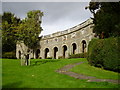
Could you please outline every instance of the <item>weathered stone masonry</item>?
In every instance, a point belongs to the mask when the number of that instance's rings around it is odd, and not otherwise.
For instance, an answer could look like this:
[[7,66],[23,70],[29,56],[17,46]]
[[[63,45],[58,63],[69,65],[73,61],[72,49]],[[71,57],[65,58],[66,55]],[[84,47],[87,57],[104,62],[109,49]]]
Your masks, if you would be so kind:
[[[89,40],[90,42],[93,37],[94,39],[93,26],[93,21],[90,19],[88,19],[88,20],[76,26],[71,28],[64,31],[57,32],[49,35],[43,36],[39,43],[40,43],[40,47],[37,47],[35,51],[34,49],[35,52],[31,52],[30,57],[31,58],[39,58],[41,57],[43,59],[51,57],[52,58],[58,59],[58,57],[62,57],[67,58],[70,56],[68,55],[82,53],[87,52],[87,48],[89,43]],[[22,57],[21,56],[22,51],[19,45],[16,45],[16,57],[18,58]],[[24,45],[23,45],[25,50],[27,47]]]

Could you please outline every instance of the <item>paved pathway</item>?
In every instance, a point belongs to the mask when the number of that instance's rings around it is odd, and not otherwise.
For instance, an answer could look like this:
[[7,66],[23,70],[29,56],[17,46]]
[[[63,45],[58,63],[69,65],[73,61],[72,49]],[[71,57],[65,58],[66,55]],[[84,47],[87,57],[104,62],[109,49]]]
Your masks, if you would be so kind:
[[120,85],[120,80],[104,79],[98,79],[95,77],[83,75],[84,74],[80,74],[73,72],[69,71],[71,68],[75,66],[83,63],[84,62],[78,62],[80,63],[71,64],[67,65],[60,69],[55,72],[58,72],[59,73],[68,75],[77,79],[87,79],[87,82],[106,82],[104,81],[118,84],[119,83]]

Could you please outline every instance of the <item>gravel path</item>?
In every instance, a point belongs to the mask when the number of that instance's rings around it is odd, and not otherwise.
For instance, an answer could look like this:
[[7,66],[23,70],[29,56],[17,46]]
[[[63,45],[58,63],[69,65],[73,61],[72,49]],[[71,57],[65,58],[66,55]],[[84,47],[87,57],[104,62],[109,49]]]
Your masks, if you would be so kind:
[[78,62],[80,63],[71,64],[67,65],[60,69],[55,72],[58,72],[59,73],[68,75],[77,79],[87,79],[87,82],[106,82],[104,81],[118,84],[120,84],[120,80],[104,79],[97,79],[96,77],[88,76],[81,74],[80,74],[73,72],[69,71],[71,68],[75,66],[83,63],[84,62]]

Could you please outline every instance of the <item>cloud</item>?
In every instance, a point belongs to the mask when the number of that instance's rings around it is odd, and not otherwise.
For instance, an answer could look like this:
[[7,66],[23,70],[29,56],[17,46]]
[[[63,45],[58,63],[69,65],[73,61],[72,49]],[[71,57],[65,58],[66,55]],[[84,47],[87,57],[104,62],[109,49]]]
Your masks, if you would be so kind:
[[88,6],[89,3],[87,2],[3,2],[3,11],[9,11],[13,13],[15,13],[15,15],[20,17],[21,18],[25,18],[27,12],[31,10],[41,10],[44,14],[44,16],[42,18],[42,26],[44,30],[44,35],[53,33],[54,32],[59,31],[60,29],[60,31],[71,27],[76,25],[79,24],[87,19],[89,19],[91,16],[91,14],[89,10],[85,10],[85,6]]

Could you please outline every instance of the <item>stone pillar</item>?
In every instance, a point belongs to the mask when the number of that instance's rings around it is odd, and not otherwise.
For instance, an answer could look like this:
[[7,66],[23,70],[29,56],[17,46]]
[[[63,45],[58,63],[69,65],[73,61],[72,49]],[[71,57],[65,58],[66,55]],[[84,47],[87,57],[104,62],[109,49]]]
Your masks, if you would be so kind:
[[56,53],[56,59],[58,59],[58,50]]
[[61,44],[58,49],[58,57],[62,57],[63,55],[63,48]]
[[41,57],[43,59],[45,59],[45,53],[44,48],[41,48],[40,58]]
[[82,42],[80,42],[80,47],[79,45],[80,49],[80,53],[82,53]]

